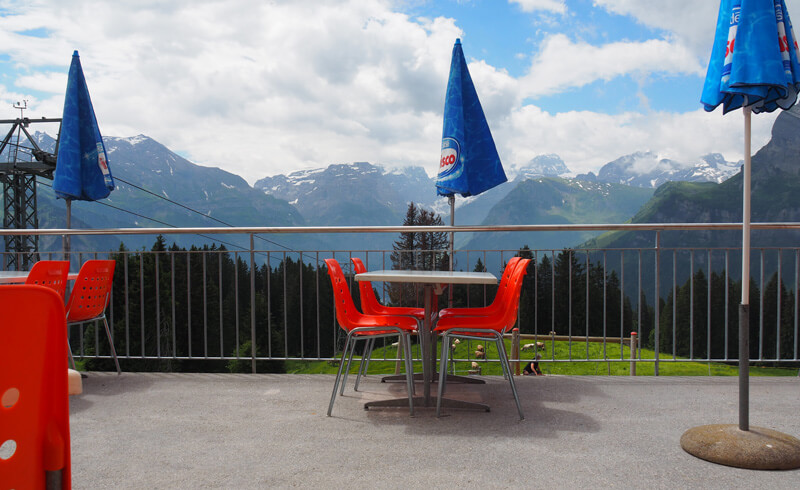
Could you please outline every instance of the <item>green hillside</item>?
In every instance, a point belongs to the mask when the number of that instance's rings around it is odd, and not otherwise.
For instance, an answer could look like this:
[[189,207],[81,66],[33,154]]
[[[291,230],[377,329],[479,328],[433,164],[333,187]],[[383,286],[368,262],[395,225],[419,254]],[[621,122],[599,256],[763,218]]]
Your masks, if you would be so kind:
[[[800,222],[800,109],[794,108],[780,114],[773,127],[771,141],[752,156],[751,181],[751,222]],[[659,187],[651,199],[630,220],[634,223],[738,223],[742,222],[743,176],[741,172],[719,184],[712,183],[669,182]],[[666,247],[681,246],[714,247],[736,247],[741,245],[741,233],[737,231],[717,232],[674,231],[661,233],[661,246]],[[654,243],[654,232],[609,232],[586,243],[584,247],[652,247]],[[753,231],[752,235],[752,247],[796,246],[800,237],[797,232],[773,231]]]
[[[492,208],[483,223],[488,225],[527,224],[610,223],[619,223],[628,220],[653,195],[653,189],[634,187],[618,184],[602,183],[552,177],[523,180],[504,198]],[[519,248],[525,245],[538,249],[561,249],[574,246],[596,236],[597,232],[580,232],[516,233],[486,233],[474,236],[463,249],[476,249]]]

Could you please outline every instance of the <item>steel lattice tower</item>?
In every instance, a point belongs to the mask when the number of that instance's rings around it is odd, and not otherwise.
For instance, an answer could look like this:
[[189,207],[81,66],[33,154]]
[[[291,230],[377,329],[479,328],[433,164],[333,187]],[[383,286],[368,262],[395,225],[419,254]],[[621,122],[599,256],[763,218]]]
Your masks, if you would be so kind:
[[[54,153],[43,151],[38,145],[27,129],[32,123],[59,123],[59,134],[61,119],[48,119],[44,118],[36,120],[22,117],[12,120],[0,120],[0,124],[12,124],[11,128],[0,144],[0,181],[3,187],[3,229],[38,229],[36,177],[52,179],[56,164],[56,157],[58,149],[58,137]],[[4,237],[4,270],[27,270],[38,258],[38,235],[14,235]],[[13,107],[23,110],[25,106],[17,104]]]

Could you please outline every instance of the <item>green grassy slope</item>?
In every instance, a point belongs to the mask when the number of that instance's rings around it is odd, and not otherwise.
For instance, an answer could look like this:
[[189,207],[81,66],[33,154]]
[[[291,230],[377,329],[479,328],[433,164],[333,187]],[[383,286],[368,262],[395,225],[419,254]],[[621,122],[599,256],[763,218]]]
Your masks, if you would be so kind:
[[[542,352],[541,368],[544,374],[575,375],[630,375],[630,348],[624,345],[621,358],[619,343],[594,343],[558,341],[554,343],[546,342],[546,352]],[[690,362],[662,354],[660,358],[659,374],[669,376],[738,376],[738,366],[720,363]],[[466,358],[475,359],[474,352],[479,344],[483,344],[488,354],[488,360],[475,360],[481,368],[481,375],[501,375],[501,368],[494,345],[476,341],[463,341],[456,347],[455,358],[460,359]],[[374,349],[369,368],[369,374],[395,374],[396,361],[383,361],[397,357],[397,347],[387,346]],[[288,373],[303,374],[335,374],[338,369],[338,362],[300,361],[289,361],[286,365]],[[797,376],[797,368],[780,368],[751,366],[750,376]],[[654,374],[654,362],[655,354],[653,350],[641,349],[641,356],[643,360],[637,363],[637,375],[645,376]],[[471,361],[455,363],[456,374],[467,375],[472,368]],[[519,358],[525,362],[533,360],[534,354],[529,351],[522,351]],[[350,372],[356,374],[358,363],[353,362]],[[506,339],[506,348],[511,354],[511,341]],[[418,344],[413,347],[415,357],[419,357]],[[421,371],[421,363],[415,363],[414,370]],[[614,360],[605,362],[605,358]]]

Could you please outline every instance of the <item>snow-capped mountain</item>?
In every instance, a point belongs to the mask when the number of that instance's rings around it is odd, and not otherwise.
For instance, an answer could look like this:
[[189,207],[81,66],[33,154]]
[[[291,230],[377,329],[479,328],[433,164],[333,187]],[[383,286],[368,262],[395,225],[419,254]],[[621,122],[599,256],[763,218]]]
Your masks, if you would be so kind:
[[513,180],[523,180],[531,178],[551,176],[554,177],[563,176],[571,172],[561,157],[555,154],[543,154],[535,157],[525,164],[518,167],[513,165],[509,169],[508,173],[510,178],[513,174]]
[[275,198],[289,201],[306,217],[309,225],[392,225],[400,223],[410,201],[429,207],[436,199],[434,182],[420,167],[389,171],[382,167],[365,162],[356,162],[347,164],[334,164],[326,168],[298,171],[289,174],[263,178],[256,182],[254,187]]
[[[73,228],[102,228],[147,227],[175,226],[184,227],[267,226],[301,226],[305,224],[298,210],[283,200],[275,199],[249,186],[243,178],[220,169],[195,165],[146,135],[125,138],[104,137],[108,160],[117,187],[108,197],[98,202],[74,201],[72,205]],[[60,228],[65,226],[64,203],[55,198],[51,181],[40,179],[37,191],[40,226],[46,228]],[[223,236],[207,239],[196,236],[185,235],[173,237],[179,243],[197,243],[234,241],[238,239]],[[39,146],[47,151],[53,151],[56,140],[44,133],[34,133],[33,137]],[[133,248],[152,243],[141,243],[135,235],[122,238],[126,245]],[[288,238],[281,242],[295,247],[299,240]],[[152,242],[152,237],[145,237],[145,241]]]
[[[365,162],[346,163],[263,178],[251,188],[243,178],[219,169],[195,165],[147,136],[139,135],[127,138],[105,137],[110,163],[118,187],[106,201],[110,204],[137,214],[105,208],[96,204],[76,202],[73,208],[74,226],[106,227],[155,226],[166,224],[177,226],[219,226],[228,223],[238,226],[321,226],[400,225],[410,200],[439,214],[449,223],[447,200],[436,196],[435,182],[422,167],[391,169]],[[691,165],[660,158],[652,152],[639,152],[624,156],[607,164],[595,175],[590,173],[571,179],[576,186],[581,182],[609,183],[654,188],[669,180],[721,182],[738,171],[740,164],[728,162],[719,154],[706,155]],[[564,177],[571,172],[559,155],[545,153],[518,167],[509,164],[507,173],[512,180],[477,196],[456,199],[456,225],[491,223],[490,210],[501,203],[517,187],[533,179]],[[387,249],[396,237],[390,234],[333,235],[320,238],[324,249]],[[44,227],[59,227],[64,213],[51,211],[61,208],[45,182],[39,187],[40,220]],[[53,149],[55,141],[44,133],[36,133],[37,143],[44,149]],[[291,245],[299,247],[312,247],[306,236]],[[537,203],[524,204],[518,198],[513,205],[528,210]],[[785,131],[787,141],[795,137]],[[168,203],[156,195],[180,204]],[[594,194],[588,186],[582,190]],[[185,208],[199,210],[194,214]],[[619,219],[616,215],[604,219]],[[149,194],[135,187],[147,189]]]
[[703,156],[699,161],[692,164],[688,164],[665,158],[660,158],[652,152],[637,152],[619,158],[603,166],[596,176],[592,173],[577,176],[585,180],[596,180],[601,182],[618,183],[641,187],[650,187],[655,188],[669,181],[710,182],[720,183],[737,173],[742,162],[727,162],[720,153],[714,153]]

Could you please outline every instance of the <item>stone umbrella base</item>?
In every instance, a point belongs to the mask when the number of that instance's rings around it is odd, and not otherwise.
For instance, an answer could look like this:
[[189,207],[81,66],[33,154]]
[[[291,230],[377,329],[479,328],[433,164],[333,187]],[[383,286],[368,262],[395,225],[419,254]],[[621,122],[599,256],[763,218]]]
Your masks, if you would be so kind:
[[719,464],[741,468],[767,470],[786,470],[800,468],[800,440],[777,431],[760,427],[752,427],[747,431],[742,431],[736,424],[718,424],[700,426],[687,430],[680,439],[682,449],[699,458]]

